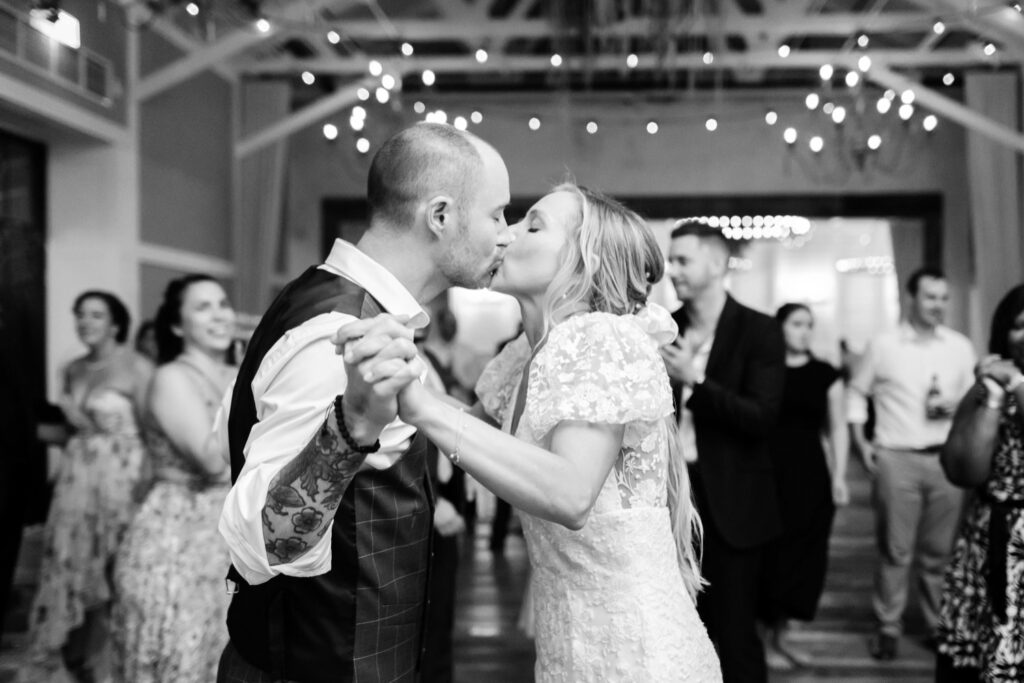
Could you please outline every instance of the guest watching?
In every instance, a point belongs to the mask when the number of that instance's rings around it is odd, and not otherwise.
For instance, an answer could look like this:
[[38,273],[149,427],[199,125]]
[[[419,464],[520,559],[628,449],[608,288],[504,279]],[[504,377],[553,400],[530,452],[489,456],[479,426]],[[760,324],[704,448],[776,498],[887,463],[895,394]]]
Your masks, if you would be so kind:
[[946,573],[938,641],[937,683],[1020,680],[1024,656],[1019,640],[1024,630],[1024,584],[1020,578],[1024,563],[1024,410],[1024,285],[1018,285],[1004,296],[993,316],[988,354],[976,369],[977,381],[958,406],[950,434],[941,454],[941,466],[952,483],[976,491],[955,542],[952,561]]
[[[933,648],[944,572],[962,506],[962,493],[946,480],[937,457],[949,431],[953,409],[973,381],[974,351],[967,338],[943,325],[949,301],[948,285],[941,270],[924,267],[911,275],[906,286],[909,297],[906,321],[872,340],[853,374],[848,395],[848,418],[854,443],[873,482],[879,560],[876,571],[872,601],[878,627],[869,645],[872,656],[883,661],[896,658],[902,630],[910,566],[917,555],[921,607],[927,628],[926,645]],[[869,397],[874,399],[876,423],[873,443],[866,440],[864,427]]]

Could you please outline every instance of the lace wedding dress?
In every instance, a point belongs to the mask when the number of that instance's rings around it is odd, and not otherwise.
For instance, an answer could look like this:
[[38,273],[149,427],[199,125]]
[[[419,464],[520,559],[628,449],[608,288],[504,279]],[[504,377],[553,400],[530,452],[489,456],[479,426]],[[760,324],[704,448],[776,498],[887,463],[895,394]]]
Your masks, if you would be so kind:
[[[573,420],[626,425],[620,457],[606,480],[584,528],[576,531],[525,514],[521,515],[531,563],[537,656],[536,679],[540,682],[618,682],[721,681],[719,661],[682,579],[667,507],[667,471],[673,409],[668,379],[657,347],[675,337],[675,326],[665,309],[650,305],[636,315],[582,314],[554,326],[530,367],[526,399],[515,436],[547,448],[551,431],[560,421]],[[486,368],[476,389],[486,410],[508,429],[521,373],[530,351],[524,337],[508,345]]]

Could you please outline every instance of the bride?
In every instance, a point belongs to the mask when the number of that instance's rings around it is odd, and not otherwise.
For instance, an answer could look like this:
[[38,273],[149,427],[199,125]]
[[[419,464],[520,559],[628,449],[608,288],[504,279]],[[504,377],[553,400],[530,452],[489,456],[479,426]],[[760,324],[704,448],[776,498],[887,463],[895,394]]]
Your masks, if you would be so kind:
[[[694,548],[701,525],[691,501],[685,465],[677,452],[670,385],[657,348],[675,338],[676,328],[667,311],[646,301],[651,286],[663,276],[664,259],[648,226],[635,214],[610,198],[568,183],[541,198],[514,229],[516,236],[491,286],[518,299],[526,336],[509,345],[486,369],[478,387],[482,404],[510,434],[499,432],[461,407],[413,382],[399,394],[400,419],[421,429],[456,464],[503,499],[520,509],[533,572],[538,681],[721,681],[719,662],[693,603],[702,583]],[[377,382],[392,374],[398,359],[374,355],[383,340],[358,336],[373,323],[369,319],[342,327],[335,339],[364,375]]]

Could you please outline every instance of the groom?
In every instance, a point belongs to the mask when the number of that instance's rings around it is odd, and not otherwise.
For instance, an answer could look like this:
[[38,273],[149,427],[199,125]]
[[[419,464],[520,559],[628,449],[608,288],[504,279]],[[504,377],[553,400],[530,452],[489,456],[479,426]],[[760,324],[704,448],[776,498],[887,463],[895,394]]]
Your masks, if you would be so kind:
[[[477,137],[441,124],[417,124],[385,142],[372,162],[368,181],[369,227],[356,246],[338,239],[324,264],[310,269],[283,290],[261,320],[241,365],[230,404],[228,430],[233,482],[219,525],[233,561],[228,583],[236,588],[227,617],[230,640],[221,659],[218,683],[277,681],[334,682],[415,681],[423,638],[433,501],[425,458],[426,440],[397,419],[396,391],[408,381],[378,382],[379,376],[398,371],[416,354],[412,329],[428,322],[421,305],[451,286],[487,286],[512,236],[502,213],[509,201],[509,175],[498,152]],[[388,312],[408,321],[403,329],[393,318],[374,322],[358,343],[393,361],[392,367],[351,366],[336,355],[332,337],[342,324]]]

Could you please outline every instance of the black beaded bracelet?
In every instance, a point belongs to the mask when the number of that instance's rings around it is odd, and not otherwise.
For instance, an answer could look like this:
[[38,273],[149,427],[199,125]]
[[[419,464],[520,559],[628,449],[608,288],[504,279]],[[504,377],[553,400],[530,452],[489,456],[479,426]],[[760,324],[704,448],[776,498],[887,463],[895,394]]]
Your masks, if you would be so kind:
[[379,438],[371,445],[364,446],[357,443],[350,434],[345,424],[343,409],[343,395],[337,395],[334,401],[335,415],[336,424],[341,435],[348,448],[353,452],[364,454],[374,453],[380,450],[380,444]]

